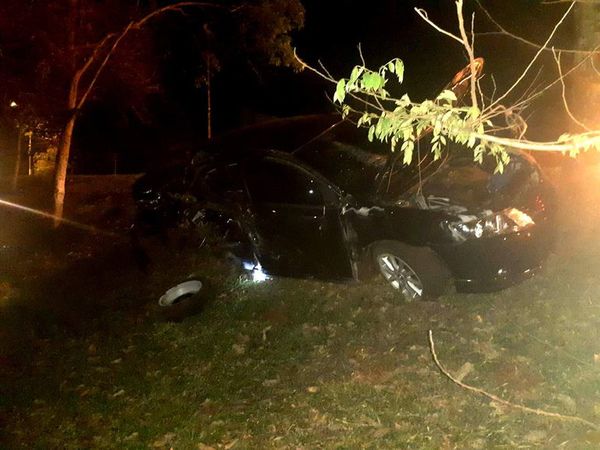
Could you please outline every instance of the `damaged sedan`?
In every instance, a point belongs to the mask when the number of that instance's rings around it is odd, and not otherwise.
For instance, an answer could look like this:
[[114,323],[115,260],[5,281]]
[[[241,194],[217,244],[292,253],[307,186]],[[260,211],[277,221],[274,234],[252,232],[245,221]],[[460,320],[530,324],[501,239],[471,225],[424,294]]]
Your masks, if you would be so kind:
[[494,173],[494,161],[475,164],[468,150],[451,144],[440,158],[435,161],[425,138],[416,147],[418,163],[407,166],[383,144],[367,142],[365,131],[338,116],[326,115],[277,120],[232,133],[214,141],[195,156],[191,162],[170,175],[146,175],[134,187],[134,193],[141,215],[146,218],[187,218],[192,222],[211,220],[236,229],[239,257],[262,269],[267,275],[335,280],[363,280],[378,272],[408,299],[435,298],[445,293],[452,284],[460,291],[488,291],[504,288],[531,276],[538,269],[549,250],[552,239],[553,192],[536,162],[524,152],[514,151],[503,174]]

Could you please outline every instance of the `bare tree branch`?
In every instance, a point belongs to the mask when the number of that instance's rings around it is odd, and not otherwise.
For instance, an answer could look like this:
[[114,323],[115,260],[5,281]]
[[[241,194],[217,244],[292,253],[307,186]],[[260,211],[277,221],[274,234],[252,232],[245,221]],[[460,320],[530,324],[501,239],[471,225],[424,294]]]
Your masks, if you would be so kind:
[[435,29],[439,32],[455,40],[462,45],[464,41],[459,37],[443,29],[436,24],[428,18],[428,15],[426,11],[420,8],[414,8],[415,12],[426,22]]
[[492,107],[496,104],[498,104],[510,94],[516,87],[525,77],[529,71],[544,49],[546,48],[560,26],[564,21],[574,7],[575,3],[573,2],[562,16],[560,20],[556,23],[552,31],[541,48],[538,50],[525,69],[519,77],[507,91],[502,95],[490,106]]
[[471,101],[473,107],[478,107],[477,90],[477,72],[473,45],[469,41],[464,23],[463,10],[463,0],[456,0],[455,4],[456,6],[459,28],[462,44],[466,50],[468,55],[471,75],[470,80]]
[[[545,51],[550,52],[551,49],[535,42],[529,40],[509,31],[501,25],[481,3],[480,0],[476,0],[477,5],[484,13],[488,19],[499,31],[495,32],[483,32],[477,33],[477,36],[484,36],[503,35],[516,40],[528,46]],[[587,50],[583,49],[575,49],[555,48],[562,53],[579,54],[586,54],[598,52],[598,49]],[[569,0],[561,0],[560,3],[569,3],[573,4],[577,1]]]
[[216,4],[199,2],[181,2],[170,5],[154,10],[139,20],[130,22],[121,33],[112,33],[106,36],[96,47],[90,57],[78,72],[80,78],[87,72],[98,57],[101,50],[110,39],[116,38],[97,69],[86,90],[77,103],[77,110],[82,107],[93,89],[100,75],[108,62],[120,43],[132,29],[141,29],[149,21],[158,16],[166,13],[172,11],[181,13],[184,8],[194,7],[199,8],[210,8],[223,9],[224,7]]
[[562,90],[561,92],[563,104],[566,112],[573,122],[586,131],[591,131],[589,127],[588,127],[574,116],[568,104],[566,96],[566,86],[564,80],[560,58],[561,55],[560,52],[556,52],[553,47],[553,56],[556,63]]

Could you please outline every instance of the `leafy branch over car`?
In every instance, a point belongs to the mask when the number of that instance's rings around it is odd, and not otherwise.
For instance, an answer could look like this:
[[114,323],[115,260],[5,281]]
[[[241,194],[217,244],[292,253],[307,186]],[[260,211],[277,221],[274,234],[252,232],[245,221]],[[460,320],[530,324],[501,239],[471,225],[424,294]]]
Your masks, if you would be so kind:
[[[463,0],[455,0],[459,35],[443,29],[432,21],[424,10],[415,7],[416,13],[437,31],[462,45],[469,57],[469,65],[455,77],[454,82],[433,99],[415,102],[406,94],[394,97],[392,83],[402,84],[405,70],[402,60],[395,58],[375,70],[369,68],[363,63],[354,67],[348,78],[335,79],[329,72],[311,67],[297,56],[298,60],[303,66],[336,85],[332,101],[340,105],[343,118],[351,115],[358,127],[366,127],[369,140],[375,139],[388,144],[392,152],[399,151],[403,156],[403,163],[408,164],[414,161],[415,142],[426,134],[430,134],[430,150],[437,160],[441,155],[441,148],[451,142],[471,151],[473,160],[481,164],[486,154],[494,159],[497,171],[501,173],[508,162],[513,149],[562,152],[575,156],[583,151],[600,149],[600,131],[592,130],[578,134],[563,133],[555,141],[543,142],[530,141],[523,137],[528,125],[521,114],[534,98],[539,97],[553,85],[564,82],[564,78],[592,56],[594,51],[566,73],[561,70],[559,57],[555,54],[559,75],[557,79],[537,92],[508,105],[503,103],[521,84],[544,50],[553,50],[548,46],[558,29],[574,8],[575,2],[571,3],[542,45],[514,83],[501,95],[486,95],[481,88],[480,80],[482,75],[483,59],[475,57],[474,39],[469,40],[463,17]],[[468,91],[470,103],[462,100]],[[508,118],[507,123],[499,123],[499,118]],[[504,135],[508,130],[513,137]],[[470,35],[474,37],[474,31],[470,29]]]

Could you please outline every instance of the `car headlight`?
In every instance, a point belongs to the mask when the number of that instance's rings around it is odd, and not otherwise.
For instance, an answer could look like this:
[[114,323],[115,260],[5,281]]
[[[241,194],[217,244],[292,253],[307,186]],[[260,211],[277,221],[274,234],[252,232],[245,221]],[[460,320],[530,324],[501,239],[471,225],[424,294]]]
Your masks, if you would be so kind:
[[516,208],[508,208],[500,212],[491,214],[484,217],[467,221],[453,222],[447,223],[449,229],[455,239],[462,240],[475,238],[477,239],[517,232],[529,227],[535,224],[534,220],[526,213]]

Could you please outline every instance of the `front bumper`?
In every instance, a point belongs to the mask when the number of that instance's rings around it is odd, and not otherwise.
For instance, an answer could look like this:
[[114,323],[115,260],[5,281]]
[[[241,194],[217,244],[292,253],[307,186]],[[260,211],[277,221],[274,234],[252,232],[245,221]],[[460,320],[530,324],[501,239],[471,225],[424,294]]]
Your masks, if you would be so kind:
[[508,287],[533,276],[541,267],[545,259],[551,251],[554,239],[548,226],[535,226],[528,230],[506,235],[483,239],[473,239],[460,243],[434,247],[453,275],[457,290],[464,292],[490,292]]

